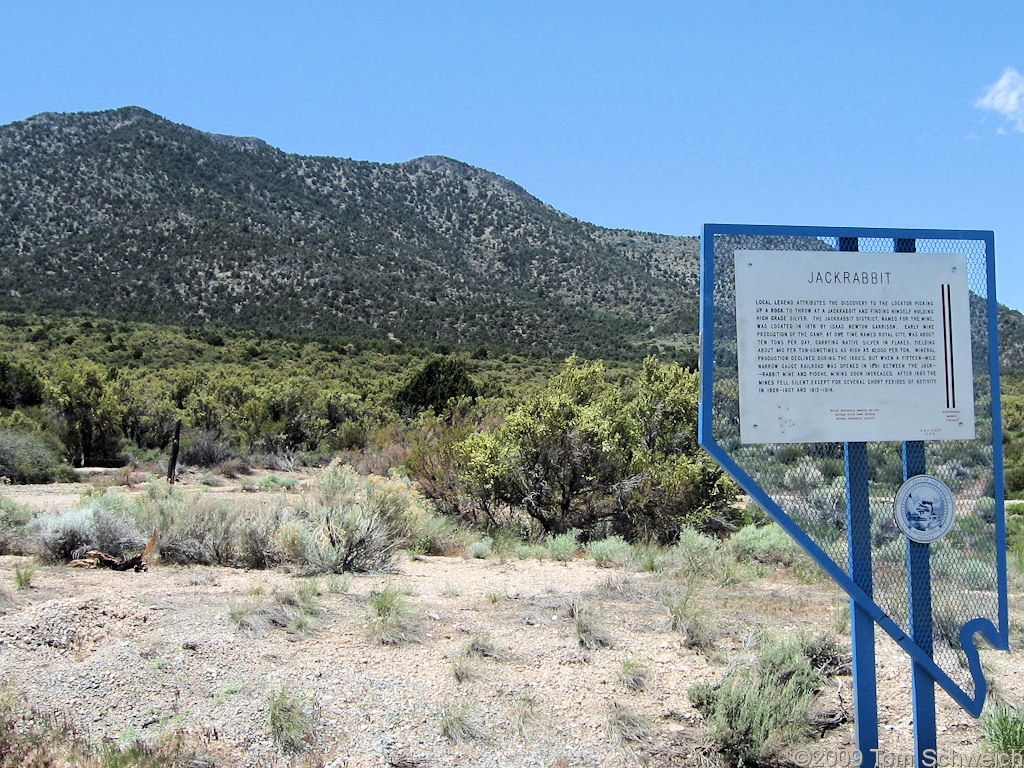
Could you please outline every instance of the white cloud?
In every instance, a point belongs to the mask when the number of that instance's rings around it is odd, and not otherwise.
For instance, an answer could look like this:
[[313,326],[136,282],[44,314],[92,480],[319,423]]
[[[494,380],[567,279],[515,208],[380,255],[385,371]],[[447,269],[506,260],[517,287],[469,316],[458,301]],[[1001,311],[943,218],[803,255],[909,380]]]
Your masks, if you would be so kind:
[[1024,132],[1024,76],[1012,67],[1006,69],[1001,78],[994,84],[989,86],[984,96],[975,102],[975,106],[982,109],[994,110],[1004,115],[1013,125],[1016,131]]

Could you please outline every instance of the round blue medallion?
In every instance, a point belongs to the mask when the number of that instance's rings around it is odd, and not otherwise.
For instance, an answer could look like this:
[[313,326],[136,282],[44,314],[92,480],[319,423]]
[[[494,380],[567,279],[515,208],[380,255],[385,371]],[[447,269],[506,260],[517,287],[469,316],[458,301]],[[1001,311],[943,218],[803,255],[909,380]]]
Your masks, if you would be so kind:
[[924,544],[935,542],[949,532],[953,525],[955,516],[955,506],[953,494],[945,483],[931,475],[917,475],[905,481],[896,494],[894,505],[895,522],[899,528],[911,541]]

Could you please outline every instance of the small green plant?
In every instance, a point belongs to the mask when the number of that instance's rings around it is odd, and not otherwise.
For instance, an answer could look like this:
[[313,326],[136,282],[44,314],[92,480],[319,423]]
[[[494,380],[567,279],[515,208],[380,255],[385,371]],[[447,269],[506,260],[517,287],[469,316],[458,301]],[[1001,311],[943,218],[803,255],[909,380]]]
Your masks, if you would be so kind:
[[366,628],[371,639],[384,645],[397,645],[417,641],[419,637],[413,609],[405,595],[395,586],[387,584],[381,590],[370,592],[367,608]]
[[565,562],[574,559],[579,549],[579,531],[574,529],[565,533],[549,537],[547,544],[547,548],[551,558],[557,561]]
[[443,597],[454,597],[459,595],[458,588],[450,581],[446,581],[438,594]]
[[585,549],[599,567],[608,567],[621,566],[628,562],[631,551],[631,546],[626,540],[618,536],[611,536],[604,539],[590,542]]
[[769,638],[762,641],[760,653],[755,661],[749,661],[733,666],[720,683],[701,683],[690,688],[688,694],[693,705],[703,714],[711,737],[728,763],[739,765],[773,763],[786,747],[807,735],[809,714],[815,693],[824,684],[825,676],[806,654],[818,648],[818,643],[799,638],[777,640]]
[[664,596],[663,602],[669,617],[670,630],[682,634],[684,646],[691,649],[710,650],[714,645],[717,635],[711,623],[708,611],[698,602],[692,579],[682,594]]
[[759,563],[792,566],[805,556],[793,540],[778,524],[773,523],[765,526],[746,526],[731,536],[728,545],[731,552],[738,561],[754,561]]
[[491,604],[496,604],[504,600],[508,599],[508,595],[503,591],[495,590],[497,591],[489,591],[485,593],[485,597]]
[[517,544],[514,548],[514,553],[517,558],[522,559],[534,559],[541,560],[551,556],[546,546],[535,543],[524,542]]
[[479,559],[485,559],[490,557],[492,549],[492,540],[489,536],[482,539],[471,543],[468,548],[469,553],[472,558]]
[[445,707],[440,714],[440,727],[442,735],[451,742],[456,743],[467,741],[486,741],[490,738],[485,728],[477,722],[476,718],[467,703],[456,707]]
[[26,565],[22,566],[15,566],[13,577],[14,582],[17,589],[30,589],[36,573],[36,567],[32,562]]
[[667,564],[666,552],[661,546],[655,543],[639,543],[632,546],[631,562],[634,568],[641,571],[648,572],[658,572],[663,570]]
[[649,668],[643,661],[632,656],[627,656],[620,662],[619,681],[628,689],[635,692],[642,692],[648,690],[650,683],[650,675]]
[[329,573],[324,578],[324,588],[327,594],[343,594],[348,592],[351,587],[352,577],[348,574],[341,574]]
[[311,744],[314,738],[317,723],[316,706],[312,699],[292,692],[287,686],[283,686],[270,697],[268,708],[268,723],[271,736],[274,741],[285,754],[294,754],[305,751]]
[[282,629],[295,634],[307,634],[319,628],[322,611],[319,602],[319,586],[314,582],[307,582],[300,585],[297,590],[278,590],[268,599],[262,599],[262,589],[250,590],[250,595],[243,599],[229,603],[229,616],[242,633],[250,637],[260,637],[272,628]]
[[982,717],[982,726],[984,731],[986,744],[991,751],[1007,755],[1024,753],[1024,713],[1019,709],[1003,705],[995,708]]
[[579,599],[574,599],[569,607],[569,614],[573,622],[576,637],[579,645],[588,650],[594,650],[613,647],[616,639],[604,629],[594,615],[593,607]]
[[286,490],[292,490],[298,483],[297,479],[290,477],[280,477],[274,474],[271,474],[261,479],[258,483],[258,488],[263,491]]
[[653,732],[653,728],[648,718],[628,707],[617,702],[613,702],[609,710],[606,728],[610,738],[617,744],[625,744],[638,742],[650,736]]

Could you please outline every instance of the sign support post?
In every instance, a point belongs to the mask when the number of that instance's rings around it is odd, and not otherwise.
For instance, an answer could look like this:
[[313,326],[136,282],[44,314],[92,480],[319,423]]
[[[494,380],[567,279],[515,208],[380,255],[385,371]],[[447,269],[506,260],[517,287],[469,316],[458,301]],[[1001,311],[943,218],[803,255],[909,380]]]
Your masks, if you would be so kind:
[[[856,742],[865,768],[874,768],[878,745],[877,689],[875,663],[875,646],[874,621],[863,607],[851,598],[850,611]],[[846,442],[844,446],[847,501],[847,531],[850,577],[870,597],[872,593],[872,581],[870,509],[866,444],[862,442]],[[844,251],[858,251],[859,238],[845,237],[839,239],[839,250]]]

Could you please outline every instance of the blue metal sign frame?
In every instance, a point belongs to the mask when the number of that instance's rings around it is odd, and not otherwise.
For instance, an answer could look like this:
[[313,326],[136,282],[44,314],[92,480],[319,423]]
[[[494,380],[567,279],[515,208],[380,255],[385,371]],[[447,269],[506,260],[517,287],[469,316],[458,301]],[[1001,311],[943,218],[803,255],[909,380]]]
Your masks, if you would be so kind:
[[[1004,497],[997,314],[994,261],[994,234],[989,231],[705,224],[701,245],[701,399],[698,430],[700,444],[850,597],[857,736],[858,746],[867,766],[873,765],[878,742],[877,704],[874,656],[874,627],[875,623],[901,646],[912,659],[915,741],[919,765],[926,750],[936,748],[934,684],[938,683],[958,703],[975,717],[980,715],[988,692],[974,636],[980,633],[997,649],[1007,650],[1009,637],[1006,571],[1006,536],[1003,503]],[[991,409],[993,441],[993,482],[996,516],[998,628],[989,618],[973,618],[960,627],[959,638],[974,685],[974,696],[968,694],[932,659],[931,583],[929,545],[907,541],[909,621],[909,634],[873,600],[870,519],[866,443],[844,443],[846,481],[848,561],[846,569],[837,564],[717,441],[713,432],[715,277],[715,237],[722,236],[829,238],[836,241],[841,251],[856,251],[861,238],[893,240],[895,253],[915,251],[917,240],[967,240],[984,242],[986,268]],[[926,472],[924,441],[903,443],[904,480]]]

